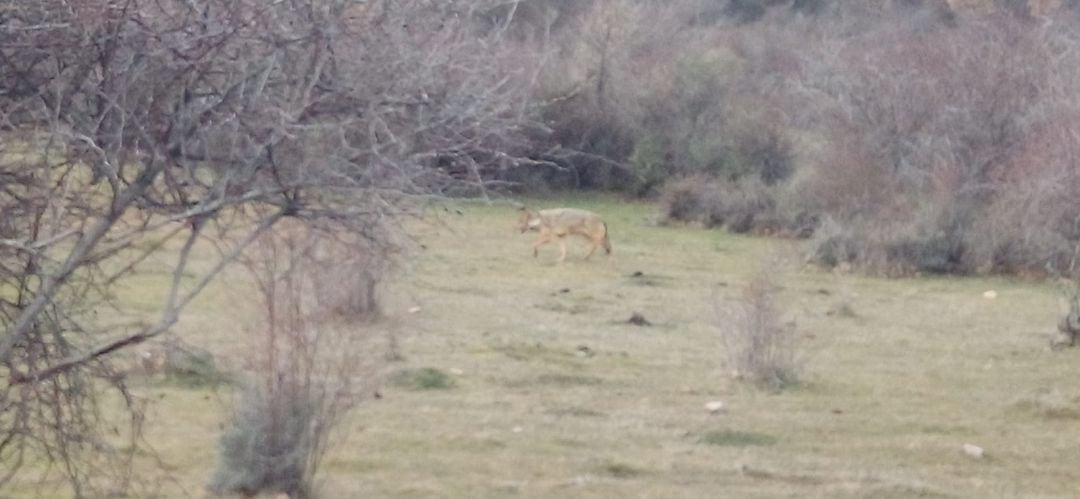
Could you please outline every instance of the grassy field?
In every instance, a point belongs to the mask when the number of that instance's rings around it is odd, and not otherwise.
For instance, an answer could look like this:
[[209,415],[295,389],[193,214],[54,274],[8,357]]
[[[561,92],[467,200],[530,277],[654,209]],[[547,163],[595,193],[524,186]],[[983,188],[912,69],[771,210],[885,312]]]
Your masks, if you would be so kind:
[[[571,205],[599,211],[608,221],[615,254],[583,261],[584,242],[572,241],[567,262],[556,265],[557,246],[549,245],[532,259],[528,237],[512,230],[518,212],[508,206],[459,205],[414,228],[418,255],[393,285],[387,303],[388,321],[401,331],[401,361],[390,363],[391,372],[419,372],[425,376],[384,386],[381,396],[352,413],[323,469],[321,489],[326,497],[1071,497],[1080,495],[1080,352],[1051,352],[1047,346],[1063,304],[1053,285],[997,279],[930,278],[887,280],[837,274],[795,264],[779,275],[785,319],[796,321],[804,363],[803,384],[776,394],[758,391],[734,382],[725,368],[714,304],[734,297],[773,245],[794,253],[799,243],[731,236],[718,231],[655,226],[652,206],[582,198],[534,202],[541,207]],[[158,494],[169,497],[200,496],[214,465],[217,438],[228,414],[228,392],[149,382],[139,389],[151,402],[147,440],[168,465]],[[216,351],[236,351],[227,295],[236,292],[223,283],[208,293],[182,323],[183,334],[193,342]],[[983,460],[962,452],[965,442],[986,448]],[[704,403],[723,400],[727,411],[710,415]],[[639,327],[626,322],[637,311],[653,324]]]

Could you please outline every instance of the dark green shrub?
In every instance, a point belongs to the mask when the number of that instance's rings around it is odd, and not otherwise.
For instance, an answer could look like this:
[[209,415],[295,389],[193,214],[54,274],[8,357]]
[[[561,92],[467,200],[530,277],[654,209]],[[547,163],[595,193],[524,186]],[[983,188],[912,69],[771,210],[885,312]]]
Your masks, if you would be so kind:
[[230,377],[217,368],[213,355],[209,352],[204,350],[191,348],[172,348],[167,353],[165,369],[166,380],[179,385],[192,388],[213,387],[230,382]]
[[646,137],[637,142],[629,159],[630,166],[636,177],[637,185],[635,189],[639,195],[647,194],[661,185],[671,172],[670,167],[665,157],[665,148],[659,139],[651,137]]

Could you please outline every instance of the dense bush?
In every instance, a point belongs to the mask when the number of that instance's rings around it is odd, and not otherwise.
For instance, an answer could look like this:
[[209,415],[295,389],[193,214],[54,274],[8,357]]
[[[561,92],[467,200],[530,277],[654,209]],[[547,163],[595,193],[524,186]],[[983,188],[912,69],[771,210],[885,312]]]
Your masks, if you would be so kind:
[[676,221],[698,223],[706,227],[724,228],[732,233],[751,233],[776,235],[788,237],[809,237],[818,223],[817,217],[802,210],[789,201],[788,185],[768,185],[757,177],[744,177],[737,180],[723,179],[700,174],[674,180],[665,185],[660,198],[662,219],[666,222]]
[[315,442],[310,429],[315,421],[316,405],[313,398],[315,394],[294,390],[287,393],[277,393],[285,387],[277,386],[268,391],[265,387],[253,385],[245,390],[231,422],[220,438],[218,466],[209,485],[210,489],[220,493],[237,493],[249,496],[264,492],[281,492],[293,497],[306,497],[310,496],[308,468]]
[[855,264],[868,253],[859,247],[860,242],[851,228],[843,226],[829,217],[815,233],[813,260],[828,267],[834,267],[843,264]]
[[547,101],[545,120],[553,133],[538,142],[540,150],[578,151],[552,161],[558,168],[542,168],[552,185],[623,190],[644,197],[660,192],[663,219],[687,221],[734,231],[809,237],[820,226],[814,258],[826,266],[846,263],[879,273],[944,272],[1076,272],[1080,243],[1080,215],[1068,200],[1080,198],[1080,182],[1070,181],[1072,159],[1080,153],[1073,138],[1080,132],[1080,107],[1071,96],[1080,91],[1079,51],[1070,30],[1078,22],[1069,9],[1056,11],[1055,24],[1041,27],[1030,22],[1030,15],[1049,15],[1043,3],[986,1],[978,9],[938,2],[886,2],[880,5],[822,0],[678,0],[671,2],[593,2],[560,12],[549,48],[559,54],[538,80],[537,93]]
[[[1080,195],[1080,184],[1071,181],[1071,158],[1077,152],[1063,130],[1073,130],[1078,110],[1064,104],[1054,89],[1065,88],[1068,72],[1050,72],[1032,62],[1046,56],[1047,41],[1012,17],[971,19],[953,29],[916,35],[903,29],[875,33],[879,40],[888,36],[890,43],[867,43],[825,63],[833,67],[832,74],[812,85],[842,98],[820,103],[835,112],[836,120],[826,128],[826,146],[802,176],[806,206],[834,220],[842,229],[821,238],[815,257],[825,265],[845,261],[884,273],[1073,272],[1078,235],[1073,228],[1074,204],[1066,200]],[[812,81],[821,74],[805,73],[804,81]],[[938,49],[946,45],[956,48],[945,53]],[[866,58],[879,62],[868,68]]]

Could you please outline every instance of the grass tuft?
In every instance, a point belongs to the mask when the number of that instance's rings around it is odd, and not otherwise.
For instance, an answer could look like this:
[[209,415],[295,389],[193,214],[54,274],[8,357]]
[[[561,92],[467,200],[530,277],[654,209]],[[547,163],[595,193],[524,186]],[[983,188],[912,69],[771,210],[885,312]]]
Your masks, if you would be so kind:
[[582,375],[554,373],[556,374],[544,374],[537,377],[537,382],[541,384],[563,386],[594,386],[602,384],[603,380],[597,377]]
[[775,437],[761,433],[745,432],[725,429],[723,430],[715,430],[707,432],[701,437],[700,442],[708,445],[734,447],[763,446],[771,446],[778,442]]
[[610,462],[601,466],[601,471],[605,474],[616,478],[625,479],[637,477],[645,474],[645,471],[637,467],[625,463],[615,462]]
[[427,367],[416,369],[407,369],[399,371],[390,377],[389,383],[394,386],[412,390],[443,390],[453,388],[456,384],[454,380],[450,375],[439,369]]

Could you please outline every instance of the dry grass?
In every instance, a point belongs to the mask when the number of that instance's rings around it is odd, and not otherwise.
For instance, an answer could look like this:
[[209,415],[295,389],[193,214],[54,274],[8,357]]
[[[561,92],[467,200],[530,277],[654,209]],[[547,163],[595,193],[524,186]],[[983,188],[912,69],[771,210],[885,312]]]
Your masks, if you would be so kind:
[[[534,202],[545,207],[571,203],[604,214],[611,230],[614,255],[583,262],[584,244],[574,243],[565,265],[555,265],[556,251],[545,251],[534,261],[526,237],[511,231],[516,214],[512,208],[465,205],[434,223],[413,228],[424,249],[386,302],[387,321],[404,331],[396,371],[432,369],[452,377],[452,389],[426,390],[391,384],[343,423],[339,446],[324,463],[321,489],[327,497],[911,497],[1071,497],[1079,480],[1072,409],[1080,364],[1075,351],[1051,352],[1048,347],[1059,313],[1059,294],[1051,286],[992,279],[871,279],[803,269],[788,276],[781,293],[808,354],[801,385],[778,394],[765,394],[733,384],[715,360],[721,355],[710,305],[717,294],[735,297],[770,241],[726,235],[721,232],[651,226],[652,207],[589,199]],[[213,468],[216,441],[227,416],[228,394],[149,383],[138,390],[151,401],[147,439],[169,467],[156,481],[161,497],[200,496]],[[239,337],[228,332],[237,308],[228,304],[242,280],[212,290],[184,323],[185,337],[200,346],[223,353],[239,347]],[[988,459],[972,460],[962,452],[964,442],[985,447]],[[830,315],[840,293],[856,317]],[[663,277],[662,286],[637,285],[634,272]],[[702,404],[719,399],[727,403],[725,413],[709,415]],[[639,312],[654,325],[643,328],[625,323],[632,312]],[[39,486],[27,484],[10,495],[31,495]],[[998,291],[993,301],[981,296],[987,288]]]

